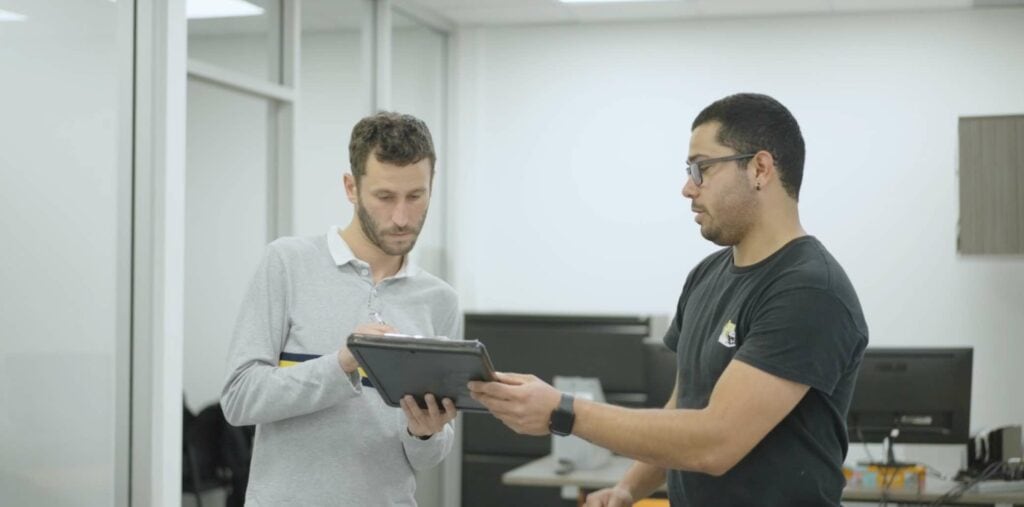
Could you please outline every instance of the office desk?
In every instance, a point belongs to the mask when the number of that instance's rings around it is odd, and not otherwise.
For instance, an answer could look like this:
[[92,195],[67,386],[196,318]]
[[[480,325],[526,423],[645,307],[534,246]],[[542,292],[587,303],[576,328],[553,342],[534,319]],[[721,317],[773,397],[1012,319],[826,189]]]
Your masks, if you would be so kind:
[[[523,486],[554,487],[573,486],[579,488],[577,504],[582,507],[587,491],[593,491],[615,485],[632,464],[633,460],[619,456],[613,456],[603,468],[592,470],[581,470],[563,474],[555,473],[558,468],[556,460],[553,455],[548,455],[506,472],[502,477],[502,482],[508,485]],[[666,491],[664,483],[658,491]]]
[[[565,474],[556,474],[557,464],[555,458],[549,455],[506,472],[502,477],[502,482],[509,485],[547,487],[575,486],[580,488],[579,501],[580,506],[585,497],[584,490],[591,491],[612,486],[622,477],[633,461],[628,458],[614,455],[604,467],[595,470],[577,471]],[[919,492],[917,488],[905,489],[890,488],[887,497],[888,501],[894,503],[930,503],[940,497],[952,488],[956,483],[929,478],[925,481],[925,488]],[[968,492],[954,503],[945,505],[995,505],[999,506],[1024,505],[1024,492],[986,493]],[[850,486],[843,490],[843,500],[852,501],[877,502],[882,499],[882,491],[877,488]]]
[[[937,500],[953,488],[957,483],[929,477],[925,482],[925,486],[920,492],[916,487],[908,488],[890,488],[885,497],[889,503],[928,504]],[[988,505],[1000,507],[1008,507],[1014,505],[1024,505],[1024,491],[1013,492],[983,493],[975,491],[969,491],[954,502],[946,503],[942,505]],[[877,487],[855,486],[847,486],[843,491],[843,500],[850,501],[879,502],[883,497],[881,489]]]

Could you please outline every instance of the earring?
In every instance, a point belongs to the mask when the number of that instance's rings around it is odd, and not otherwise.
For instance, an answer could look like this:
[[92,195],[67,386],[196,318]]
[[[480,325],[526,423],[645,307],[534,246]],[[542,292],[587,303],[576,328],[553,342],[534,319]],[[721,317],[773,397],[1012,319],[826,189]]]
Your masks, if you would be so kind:
[[761,187],[759,183],[756,186],[756,190],[759,191],[760,191]]

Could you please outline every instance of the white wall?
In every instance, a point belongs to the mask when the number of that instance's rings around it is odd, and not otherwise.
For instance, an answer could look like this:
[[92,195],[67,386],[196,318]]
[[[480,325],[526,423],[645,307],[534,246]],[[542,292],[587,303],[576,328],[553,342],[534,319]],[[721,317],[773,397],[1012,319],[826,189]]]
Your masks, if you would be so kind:
[[685,22],[464,29],[458,39],[457,173],[451,189],[453,278],[468,311],[671,313],[688,270],[715,247],[702,239],[681,192],[691,119],[706,105],[727,94],[752,90],[773,95],[789,107],[800,122],[809,148],[800,209],[806,229],[821,239],[844,266],[858,290],[871,331],[871,345],[975,346],[972,428],[1024,421],[1024,402],[1014,388],[1024,350],[1024,258],[960,257],[956,254],[957,192],[957,117],[969,115],[1024,113],[1024,9],[951,12],[708,20]]

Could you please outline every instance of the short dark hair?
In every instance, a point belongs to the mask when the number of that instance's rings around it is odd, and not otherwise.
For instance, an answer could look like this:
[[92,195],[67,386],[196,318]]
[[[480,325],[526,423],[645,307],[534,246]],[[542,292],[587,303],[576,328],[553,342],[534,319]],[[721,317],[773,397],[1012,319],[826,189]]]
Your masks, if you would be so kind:
[[378,161],[402,166],[416,163],[424,159],[429,159],[432,179],[436,157],[430,131],[422,120],[410,115],[391,112],[380,112],[359,121],[353,129],[349,146],[350,168],[357,184],[366,173],[366,167],[370,154],[374,155]]
[[721,126],[717,136],[718,142],[735,150],[739,153],[753,153],[763,150],[772,154],[779,171],[781,182],[788,195],[797,201],[802,180],[805,151],[804,141],[797,121],[788,109],[775,99],[764,94],[742,93],[725,97],[706,107],[693,122],[691,130],[709,122],[718,122]]

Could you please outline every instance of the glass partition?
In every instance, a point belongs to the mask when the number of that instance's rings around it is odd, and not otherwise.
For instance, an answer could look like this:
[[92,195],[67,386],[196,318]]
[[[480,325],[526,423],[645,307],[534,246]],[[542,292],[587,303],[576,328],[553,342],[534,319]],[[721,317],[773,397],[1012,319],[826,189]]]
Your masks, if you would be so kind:
[[446,101],[447,91],[447,35],[401,11],[395,10],[392,15],[391,66],[391,109],[416,116],[425,121],[431,131],[438,157],[437,172],[433,186],[433,194],[427,220],[414,252],[414,257],[419,265],[435,275],[445,278],[447,273],[445,252],[446,182],[445,170],[447,161]]
[[101,1],[59,0],[0,0],[0,61],[4,62],[0,90],[0,139],[5,139],[0,155],[0,288],[0,451],[0,504],[42,506],[112,505],[126,498],[127,456],[127,394],[128,300],[121,292],[130,261],[130,236],[121,234],[128,227],[130,186],[130,138],[121,137],[131,126],[131,78],[125,71],[131,37],[130,5]]
[[296,147],[295,196],[302,196],[295,200],[293,210],[296,235],[324,234],[331,225],[347,226],[352,216],[352,206],[346,199],[341,176],[349,171],[348,144],[353,126],[359,119],[373,112],[372,94],[373,2],[366,0],[305,0],[302,6],[302,65],[299,83],[300,93]]
[[281,48],[281,0],[189,0],[187,4],[189,58],[262,80],[280,83],[281,79],[277,64]]

